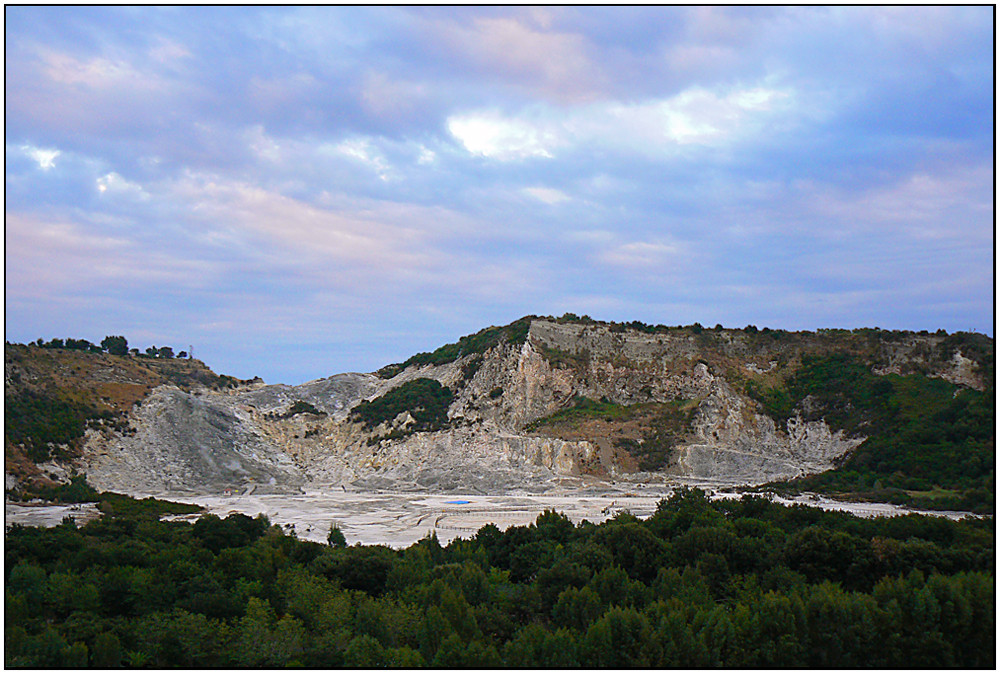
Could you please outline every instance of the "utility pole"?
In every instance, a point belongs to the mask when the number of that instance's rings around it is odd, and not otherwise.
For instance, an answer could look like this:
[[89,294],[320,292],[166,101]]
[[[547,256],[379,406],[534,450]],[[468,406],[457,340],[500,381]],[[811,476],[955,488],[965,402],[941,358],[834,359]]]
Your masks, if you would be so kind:
[[188,358],[189,359],[193,359],[193,345],[189,345]]

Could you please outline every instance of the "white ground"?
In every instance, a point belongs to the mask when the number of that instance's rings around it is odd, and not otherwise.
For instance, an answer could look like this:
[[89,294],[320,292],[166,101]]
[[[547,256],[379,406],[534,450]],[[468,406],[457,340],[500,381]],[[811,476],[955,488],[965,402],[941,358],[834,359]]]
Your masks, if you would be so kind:
[[102,515],[94,503],[64,505],[42,504],[23,504],[6,502],[5,507],[5,525],[16,523],[28,526],[42,526],[47,527],[59,525],[65,517],[71,516],[79,526]]
[[349,543],[383,544],[398,548],[406,547],[434,531],[442,545],[457,537],[470,538],[484,525],[492,522],[502,529],[512,526],[531,524],[545,509],[554,509],[564,514],[577,524],[584,519],[597,523],[624,508],[643,518],[653,513],[660,498],[649,496],[586,496],[570,497],[559,495],[475,495],[410,493],[315,492],[299,495],[201,496],[176,496],[173,500],[197,504],[222,517],[232,513],[252,515],[263,513],[273,522],[288,528],[292,525],[297,536],[302,539],[325,542],[331,524],[337,523]]
[[[253,516],[262,513],[273,523],[294,531],[300,539],[325,542],[331,523],[337,523],[349,543],[384,544],[396,548],[406,547],[434,531],[443,545],[457,537],[470,538],[484,525],[492,522],[502,529],[512,526],[530,524],[547,508],[566,514],[575,524],[585,519],[597,523],[625,509],[642,519],[652,514],[660,500],[669,496],[669,488],[647,488],[629,492],[615,490],[537,494],[468,495],[404,492],[313,491],[300,494],[201,495],[157,494],[159,498],[198,504],[208,512],[224,517],[235,512]],[[98,515],[95,506],[20,505],[7,503],[5,509],[6,524],[17,522],[27,525],[48,526],[59,524],[66,515],[72,515],[81,523]],[[845,510],[864,517],[888,516],[917,511],[887,504],[847,503],[804,494],[794,499],[774,498],[781,503],[801,503],[830,510]],[[929,514],[959,519],[967,513],[920,511]],[[717,491],[712,498],[739,498],[741,494],[731,491]],[[199,515],[171,518],[195,520]]]

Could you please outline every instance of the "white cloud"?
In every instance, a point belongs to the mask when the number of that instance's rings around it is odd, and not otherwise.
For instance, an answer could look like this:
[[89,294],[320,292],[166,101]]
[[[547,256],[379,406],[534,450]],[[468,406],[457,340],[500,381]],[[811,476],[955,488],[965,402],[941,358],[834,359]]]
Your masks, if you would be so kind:
[[55,166],[55,159],[62,153],[58,150],[54,149],[48,149],[40,148],[29,145],[24,145],[21,148],[24,153],[33,160],[37,162],[40,168],[45,171],[49,170]]
[[497,113],[489,112],[460,116],[454,116],[448,119],[447,124],[449,132],[462,143],[468,152],[490,158],[506,161],[535,157],[552,158],[552,153],[561,142],[555,129],[547,128],[535,122],[524,120],[503,118]]
[[448,130],[471,153],[503,161],[540,157],[551,158],[562,148],[609,147],[627,152],[654,156],[675,152],[682,146],[720,146],[756,136],[767,121],[789,109],[792,98],[791,92],[765,87],[745,87],[722,93],[694,87],[670,98],[633,104],[602,103],[569,110],[548,109],[543,119],[539,114],[504,116],[495,111],[472,112],[454,116],[448,119]]
[[432,150],[422,145],[419,147],[419,153],[417,163],[421,165],[428,165],[433,163],[436,161],[437,157],[436,153]]
[[540,187],[531,187],[522,189],[522,192],[535,199],[547,204],[552,205],[569,200],[571,198],[563,192],[554,188]]
[[142,198],[148,198],[148,196],[140,185],[126,179],[116,172],[111,172],[96,179],[96,185],[99,192],[103,194],[107,193],[114,194],[128,194]]
[[392,176],[392,167],[388,162],[373,146],[369,140],[362,138],[354,138],[332,146],[323,146],[333,152],[359,161],[374,170],[381,180],[388,181]]
[[283,155],[281,146],[275,138],[267,134],[262,124],[257,124],[244,131],[244,141],[254,154],[261,159],[271,162],[276,162],[280,160]]

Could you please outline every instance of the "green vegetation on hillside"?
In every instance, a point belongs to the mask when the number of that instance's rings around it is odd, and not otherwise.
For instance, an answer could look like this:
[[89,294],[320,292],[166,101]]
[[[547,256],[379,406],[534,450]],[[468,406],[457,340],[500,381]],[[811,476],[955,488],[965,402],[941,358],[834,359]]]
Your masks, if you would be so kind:
[[5,363],[4,420],[5,470],[18,478],[19,486],[11,496],[30,499],[56,484],[36,466],[50,459],[71,460],[78,457],[88,428],[103,432],[112,430],[123,435],[134,434],[127,417],[130,409],[141,402],[157,386],[170,383],[186,390],[202,387],[227,388],[252,382],[215,374],[199,360],[168,357],[140,358],[122,353],[128,344],[124,337],[108,336],[96,350],[87,340],[60,339],[28,345],[5,343]]
[[894,668],[995,668],[995,532],[993,519],[953,521],[919,516],[867,519],[800,506],[786,507],[759,497],[710,502],[700,490],[681,490],[644,521],[624,513],[603,524],[574,524],[564,516],[547,510],[531,525],[502,530],[487,524],[472,537],[441,546],[433,534],[401,551],[381,546],[346,546],[334,536],[328,545],[297,540],[260,516],[203,517],[195,523],[157,521],[156,517],[111,515],[78,528],[71,522],[49,529],[12,526],[5,536],[5,667],[43,668],[94,667],[194,668],[361,667],[512,668]]
[[[599,420],[616,426],[610,429],[603,427],[598,432],[611,440],[614,446],[627,452],[638,461],[638,469],[644,471],[656,471],[666,466],[674,448],[690,427],[693,409],[689,401],[679,400],[666,403],[645,403],[625,406],[614,403],[606,398],[596,401],[583,396],[574,396],[571,406],[529,424],[524,430],[531,432],[546,432],[561,437],[568,437],[567,431],[585,435],[587,422]],[[622,425],[633,420],[642,431],[631,431],[633,435],[628,437]]]
[[287,412],[282,415],[282,418],[289,418],[301,414],[309,414],[317,416],[326,416],[326,413],[320,410],[310,403],[302,400],[296,400],[290,407]]
[[570,422],[598,418],[608,421],[624,420],[632,417],[638,409],[636,406],[625,406],[614,403],[606,398],[597,401],[578,395],[573,398],[571,405],[551,415],[535,421],[527,426],[526,430],[535,430],[544,426],[564,422]]
[[683,400],[662,405],[660,412],[653,418],[650,426],[638,440],[623,438],[615,441],[616,446],[626,450],[639,461],[639,469],[643,471],[656,471],[665,468],[673,455],[673,450],[690,428],[694,406],[685,406]]
[[432,352],[418,353],[400,364],[389,365],[379,370],[376,374],[383,379],[390,379],[412,365],[440,365],[452,362],[462,357],[475,354],[480,354],[502,343],[515,345],[525,343],[532,316],[528,316],[517,320],[506,326],[486,328],[474,334],[461,337],[457,343],[447,344]]
[[582,349],[573,353],[549,346],[540,343],[537,348],[540,354],[552,367],[564,369],[574,369],[580,372],[585,371],[590,362],[591,355],[588,349]]
[[850,436],[867,438],[838,469],[770,487],[816,490],[942,509],[970,509],[992,513],[995,499],[995,389],[991,386],[984,392],[960,388],[944,380],[920,375],[874,375],[861,360],[843,353],[820,357],[803,356],[803,367],[786,382],[785,387],[759,390],[749,381],[747,391],[762,403],[766,412],[782,425],[797,409],[806,420],[825,419],[834,430],[842,430]]
[[4,407],[4,429],[5,441],[24,446],[32,460],[39,463],[54,457],[67,458],[60,453],[65,446],[78,442],[82,438],[89,423],[113,420],[113,416],[108,412],[90,405],[39,392],[28,390],[17,396],[5,394]]
[[350,419],[363,422],[365,429],[370,430],[385,422],[390,422],[403,412],[409,412],[413,420],[412,424],[400,432],[406,435],[418,431],[434,431],[446,428],[448,424],[447,411],[454,398],[454,394],[449,388],[442,386],[436,379],[418,378],[407,382],[370,401],[363,401],[351,410]]
[[173,502],[153,498],[137,499],[126,495],[113,492],[99,492],[88,483],[84,475],[72,475],[70,482],[48,487],[40,487],[32,495],[36,497],[56,503],[76,504],[83,503],[97,503],[100,511],[108,515],[120,517],[159,517],[165,515],[191,514],[200,512],[202,508],[196,505]]

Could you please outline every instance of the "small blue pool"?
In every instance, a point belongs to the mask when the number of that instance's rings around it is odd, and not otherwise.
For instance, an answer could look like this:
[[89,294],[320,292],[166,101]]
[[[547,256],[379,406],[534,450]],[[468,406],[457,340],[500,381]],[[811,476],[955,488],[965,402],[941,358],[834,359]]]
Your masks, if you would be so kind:
[[468,504],[471,502],[467,500],[456,500],[454,501],[449,501],[445,503],[447,504]]

